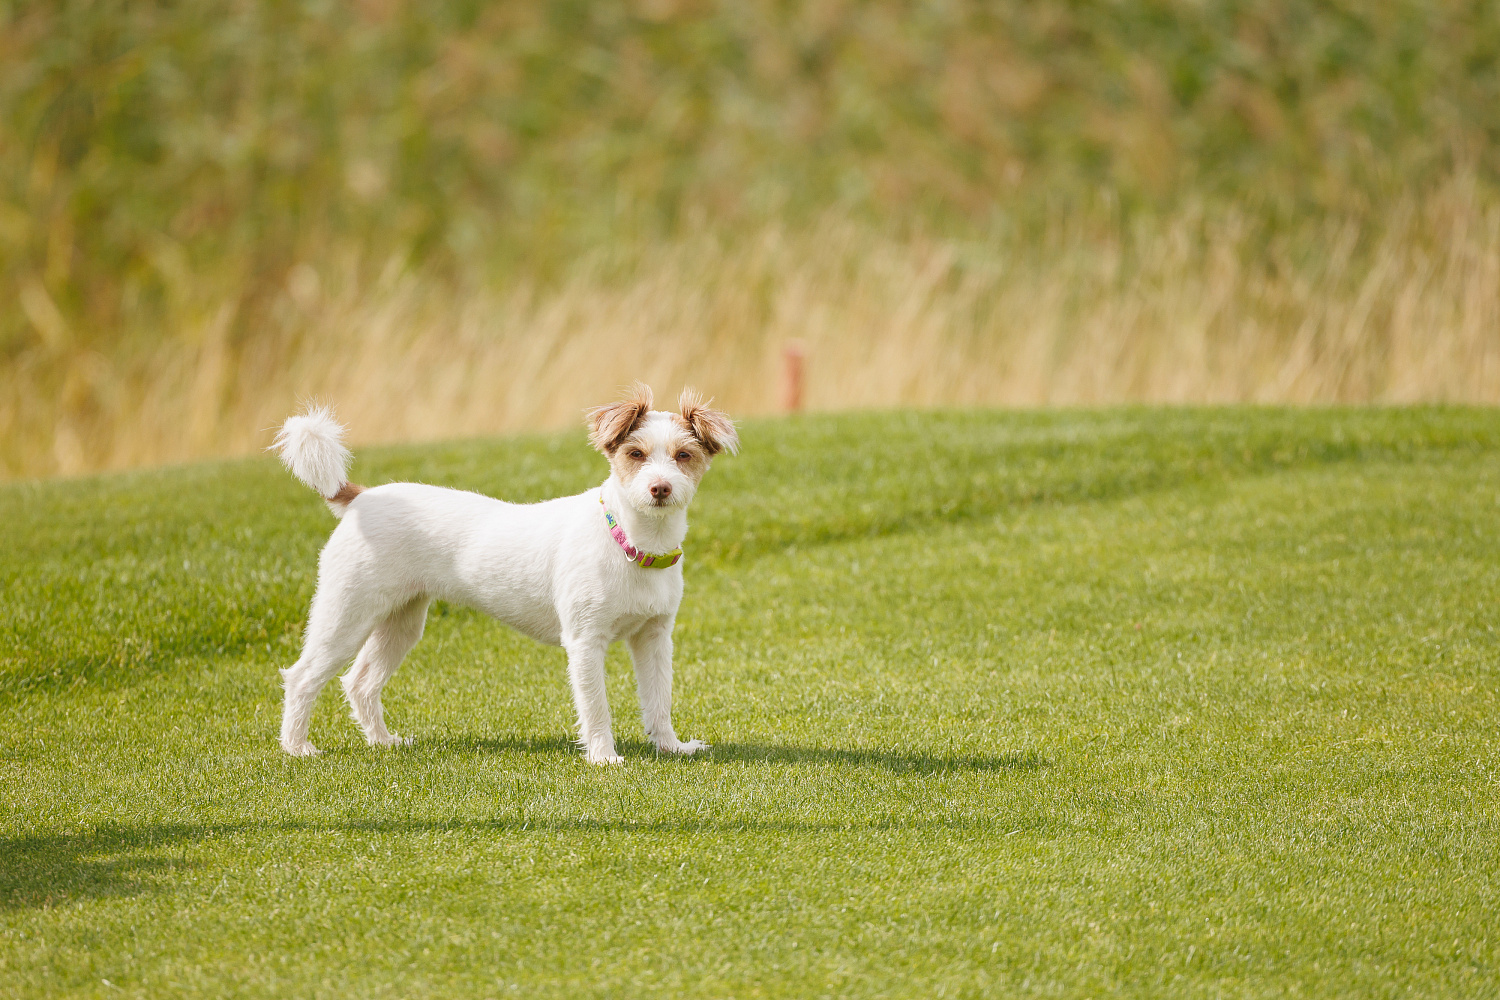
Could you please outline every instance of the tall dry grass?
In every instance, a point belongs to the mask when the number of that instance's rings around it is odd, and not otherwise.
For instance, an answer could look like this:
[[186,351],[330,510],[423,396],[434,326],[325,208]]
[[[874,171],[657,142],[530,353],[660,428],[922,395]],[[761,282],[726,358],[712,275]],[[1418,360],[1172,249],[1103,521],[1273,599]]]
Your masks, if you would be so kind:
[[552,286],[471,287],[393,262],[372,272],[351,256],[292,267],[262,330],[236,344],[229,337],[242,289],[177,269],[172,333],[112,352],[78,345],[40,283],[24,287],[20,303],[38,333],[34,345],[0,373],[0,435],[8,475],[63,474],[255,451],[302,398],[330,400],[361,442],[427,439],[563,427],[637,377],[665,392],[693,382],[740,416],[775,412],[780,405],[781,351],[792,340],[806,345],[806,405],[815,410],[880,407],[1092,405],[1114,403],[1500,403],[1500,206],[1480,199],[1475,183],[1459,179],[1427,198],[1402,200],[1377,215],[1326,220],[1295,233],[1267,230],[1250,215],[1190,208],[1127,229],[1065,218],[1039,237],[963,241],[886,233],[840,218],[795,231],[773,227],[735,236],[719,233],[636,249],[629,264],[600,255],[582,260]]
[[809,406],[1041,405],[1121,401],[1495,399],[1495,208],[1500,196],[1500,5],[1472,0],[1211,0],[1191,3],[1013,2],[550,0],[516,4],[366,0],[352,4],[0,2],[0,477],[67,473],[252,450],[303,395],[334,400],[363,441],[560,427],[634,376],[668,389],[693,380],[740,414],[776,409],[783,344],[806,341]]

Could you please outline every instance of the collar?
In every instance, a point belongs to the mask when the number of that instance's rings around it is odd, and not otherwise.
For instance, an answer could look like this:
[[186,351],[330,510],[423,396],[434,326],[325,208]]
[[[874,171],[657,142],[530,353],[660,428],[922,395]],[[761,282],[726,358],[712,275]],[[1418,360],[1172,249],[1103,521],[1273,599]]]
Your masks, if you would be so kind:
[[601,493],[599,499],[610,533],[630,560],[645,569],[665,569],[677,564],[684,555],[681,546],[667,553],[646,553],[635,547],[629,540],[625,532],[614,515],[608,508]]

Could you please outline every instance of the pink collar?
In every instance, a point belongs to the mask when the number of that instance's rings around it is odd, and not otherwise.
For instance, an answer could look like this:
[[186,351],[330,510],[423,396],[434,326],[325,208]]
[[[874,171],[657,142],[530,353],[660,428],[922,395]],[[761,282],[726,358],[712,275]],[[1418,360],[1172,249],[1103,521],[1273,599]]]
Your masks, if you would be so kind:
[[647,553],[640,550],[630,542],[625,532],[605,503],[601,492],[599,500],[612,536],[631,561],[646,569],[665,569],[677,564],[683,556],[683,551],[680,547],[665,553]]

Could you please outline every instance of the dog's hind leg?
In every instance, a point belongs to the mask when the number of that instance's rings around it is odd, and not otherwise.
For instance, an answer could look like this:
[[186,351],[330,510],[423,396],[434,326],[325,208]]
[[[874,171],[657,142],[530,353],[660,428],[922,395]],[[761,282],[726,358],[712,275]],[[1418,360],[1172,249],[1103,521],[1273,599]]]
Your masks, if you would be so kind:
[[301,656],[293,666],[282,671],[285,691],[280,742],[283,749],[292,756],[310,756],[320,752],[307,739],[311,713],[315,701],[322,688],[356,653],[371,631],[370,620],[350,614],[335,602],[322,602],[317,595],[311,610],[305,643]]
[[429,600],[426,596],[415,599],[376,625],[361,649],[350,671],[340,679],[349,702],[352,716],[364,731],[370,745],[400,745],[408,741],[388,731],[385,725],[380,697],[383,687],[398,668],[405,656],[423,635]]

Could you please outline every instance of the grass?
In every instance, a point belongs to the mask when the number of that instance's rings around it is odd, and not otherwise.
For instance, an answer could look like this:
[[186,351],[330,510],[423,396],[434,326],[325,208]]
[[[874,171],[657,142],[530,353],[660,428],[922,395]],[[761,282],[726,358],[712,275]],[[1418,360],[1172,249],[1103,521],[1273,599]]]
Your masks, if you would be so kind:
[[[806,356],[806,402],[813,411],[879,407],[1093,405],[1138,401],[1177,403],[1500,402],[1500,205],[1489,205],[1471,178],[1422,201],[1398,201],[1378,220],[1354,217],[1279,233],[1238,212],[1181,211],[1162,223],[1060,227],[1045,238],[899,238],[844,219],[802,233],[776,228],[732,236],[710,234],[659,246],[611,278],[606,253],[584,257],[560,286],[452,291],[435,278],[394,270],[382,280],[366,280],[352,264],[302,265],[301,279],[253,342],[234,347],[229,310],[213,303],[189,343],[162,343],[113,370],[94,351],[0,372],[0,462],[15,471],[133,466],[255,452],[303,396],[337,401],[340,414],[364,443],[576,426],[577,414],[637,376],[660,386],[694,383],[739,415],[775,412],[780,406],[784,346],[800,340]],[[72,364],[76,357],[79,398],[103,400],[71,415],[58,410],[43,383]]]
[[731,3],[678,0],[312,4],[0,0],[0,478],[69,474],[247,453],[299,397],[321,393],[352,412],[369,443],[559,428],[630,378],[698,382],[740,414],[776,411],[780,349],[792,337],[809,341],[808,404],[813,409],[1169,403],[1500,402],[1500,7],[1476,0],[1305,0]]
[[[609,678],[627,765],[590,769],[571,748],[562,658],[462,609],[440,607],[386,699],[393,725],[420,741],[395,753],[365,748],[334,697],[324,697],[312,729],[325,757],[293,762],[274,743],[278,667],[292,660],[327,513],[265,459],[0,489],[4,597],[0,641],[0,754],[6,809],[0,831],[0,992],[18,996],[1089,996],[1482,996],[1497,990],[1495,682],[1500,420],[1485,410],[1121,410],[1048,413],[893,413],[749,423],[742,457],[719,462],[697,503],[678,638],[678,731],[716,744],[707,760],[657,760],[635,733],[628,666],[612,652]],[[589,486],[604,469],[576,434],[361,452],[357,478],[416,477],[530,500]]]

